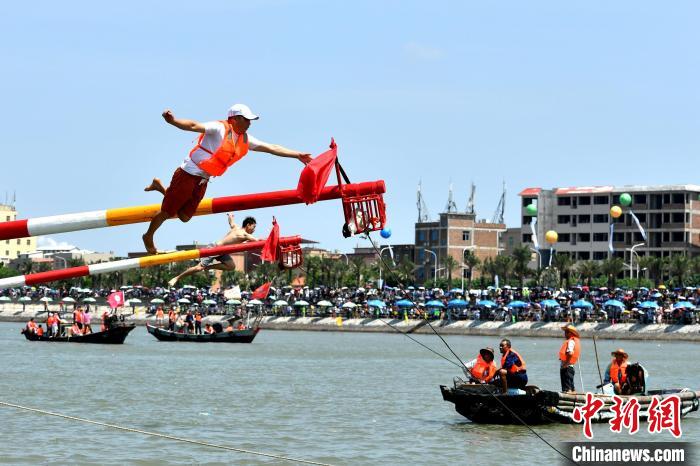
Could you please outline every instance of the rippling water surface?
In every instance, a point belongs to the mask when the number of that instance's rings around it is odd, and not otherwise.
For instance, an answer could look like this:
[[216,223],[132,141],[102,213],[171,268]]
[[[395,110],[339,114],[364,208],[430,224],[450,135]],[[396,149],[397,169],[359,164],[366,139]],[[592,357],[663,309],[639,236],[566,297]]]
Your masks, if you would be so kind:
[[[524,465],[557,463],[557,454],[523,427],[474,425],[454,411],[452,404],[442,401],[439,384],[450,385],[458,369],[399,334],[262,331],[252,344],[193,344],[158,342],[141,327],[135,329],[121,346],[28,342],[19,334],[20,324],[0,323],[0,401],[8,402],[119,425],[240,448],[336,464],[433,464],[464,463]],[[0,407],[0,464],[28,464],[278,464],[279,460],[187,444],[8,408]],[[598,341],[598,348],[604,370],[611,350],[620,345],[652,372],[652,385],[685,386],[700,390],[700,378],[697,374],[697,345],[692,343]],[[560,388],[556,354],[561,343],[558,339],[512,338],[513,345],[527,360],[530,383],[549,389]],[[448,336],[447,340],[461,357],[473,356],[484,345],[498,347],[497,337]],[[552,425],[535,427],[550,442],[581,440],[581,426]],[[583,340],[583,363],[584,387],[591,389],[598,381],[591,340]],[[700,442],[700,416],[697,412],[683,420],[684,441]],[[618,440],[673,440],[669,434],[651,436],[643,432],[631,437],[617,435]],[[414,337],[447,355],[438,337],[421,335]],[[596,440],[612,440],[606,426],[595,426]]]

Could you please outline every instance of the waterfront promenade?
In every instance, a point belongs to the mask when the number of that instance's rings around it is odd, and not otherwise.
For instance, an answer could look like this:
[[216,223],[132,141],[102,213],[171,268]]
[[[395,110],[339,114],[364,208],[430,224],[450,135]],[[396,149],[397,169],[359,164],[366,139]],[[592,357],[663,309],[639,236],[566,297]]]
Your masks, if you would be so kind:
[[[396,319],[316,317],[266,316],[260,322],[261,328],[270,330],[344,332],[396,333],[398,329],[403,332],[422,334],[434,333],[424,320],[414,319]],[[576,324],[583,338],[638,340],[694,341],[700,342],[700,324],[684,325],[593,322]],[[435,320],[430,323],[440,334],[515,337],[543,337],[562,338],[561,322],[533,322],[529,321],[515,322],[464,320],[455,321]],[[27,305],[24,310],[20,304],[0,305],[0,321],[11,322],[25,322],[34,316],[40,324],[44,321],[46,314],[42,305]],[[129,309],[123,311],[126,321],[141,325],[148,323],[155,324],[155,316],[145,313],[146,307],[136,307],[133,315]],[[102,306],[93,306],[93,320],[110,308]],[[217,320],[223,317],[219,315],[211,315],[206,320]],[[386,322],[390,323],[396,329],[392,329]]]

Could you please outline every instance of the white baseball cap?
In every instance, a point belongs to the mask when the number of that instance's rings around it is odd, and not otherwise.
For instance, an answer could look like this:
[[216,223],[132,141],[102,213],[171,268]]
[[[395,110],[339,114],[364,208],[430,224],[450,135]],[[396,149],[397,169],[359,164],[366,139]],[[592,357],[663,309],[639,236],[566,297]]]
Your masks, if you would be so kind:
[[228,113],[228,117],[242,116],[249,120],[256,120],[260,118],[253,113],[247,105],[243,104],[235,104],[229,108]]

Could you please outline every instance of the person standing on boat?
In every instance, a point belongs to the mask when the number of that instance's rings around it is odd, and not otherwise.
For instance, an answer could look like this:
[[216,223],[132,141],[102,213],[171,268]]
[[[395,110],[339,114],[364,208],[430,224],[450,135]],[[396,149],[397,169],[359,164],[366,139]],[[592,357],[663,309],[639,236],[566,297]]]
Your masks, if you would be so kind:
[[511,348],[511,342],[507,339],[503,339],[499,345],[499,349],[502,355],[501,362],[501,367],[498,371],[498,376],[500,377],[502,385],[502,393],[506,394],[509,388],[523,389],[527,386],[528,378],[526,371],[526,364],[523,358],[516,351]]
[[469,379],[469,382],[485,384],[490,383],[494,380],[497,370],[497,368],[494,362],[495,357],[493,348],[487,347],[481,349],[478,356],[465,364],[466,369],[465,373]]
[[150,254],[156,254],[157,250],[154,243],[154,234],[164,221],[172,217],[177,217],[183,222],[190,221],[205,193],[210,176],[222,176],[228,168],[246,155],[249,150],[268,153],[281,157],[294,158],[306,165],[312,160],[311,154],[289,149],[282,146],[261,141],[246,133],[252,121],[259,118],[245,104],[236,104],[229,108],[227,120],[202,123],[192,120],[176,118],[169,109],[163,112],[162,116],[166,122],[182,130],[200,133],[199,139],[182,164],[175,172],[167,190],[157,178],[144,190],[149,191],[158,191],[164,194],[160,211],[155,214],[150,223],[147,231],[142,237],[146,251]]
[[202,314],[198,309],[195,314],[195,334],[202,334]]
[[574,366],[578,360],[580,355],[580,335],[577,329],[571,323],[561,327],[564,332],[565,337],[565,341],[562,345],[559,352],[560,368],[560,376],[562,392],[571,393],[575,393],[575,384],[574,382],[575,370]]
[[621,348],[620,348],[610,354],[613,358],[605,370],[604,384],[612,383],[613,385],[615,394],[621,394],[622,388],[627,379],[628,354]]

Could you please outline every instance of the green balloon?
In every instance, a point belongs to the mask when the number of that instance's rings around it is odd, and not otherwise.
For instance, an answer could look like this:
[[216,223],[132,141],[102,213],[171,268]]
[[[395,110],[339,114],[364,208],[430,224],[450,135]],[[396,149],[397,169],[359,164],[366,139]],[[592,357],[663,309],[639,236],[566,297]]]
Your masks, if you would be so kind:
[[531,203],[526,206],[526,212],[528,215],[535,216],[537,213],[537,207],[536,205]]
[[631,195],[627,193],[623,193],[620,197],[620,204],[623,206],[628,206],[632,203],[632,199]]

